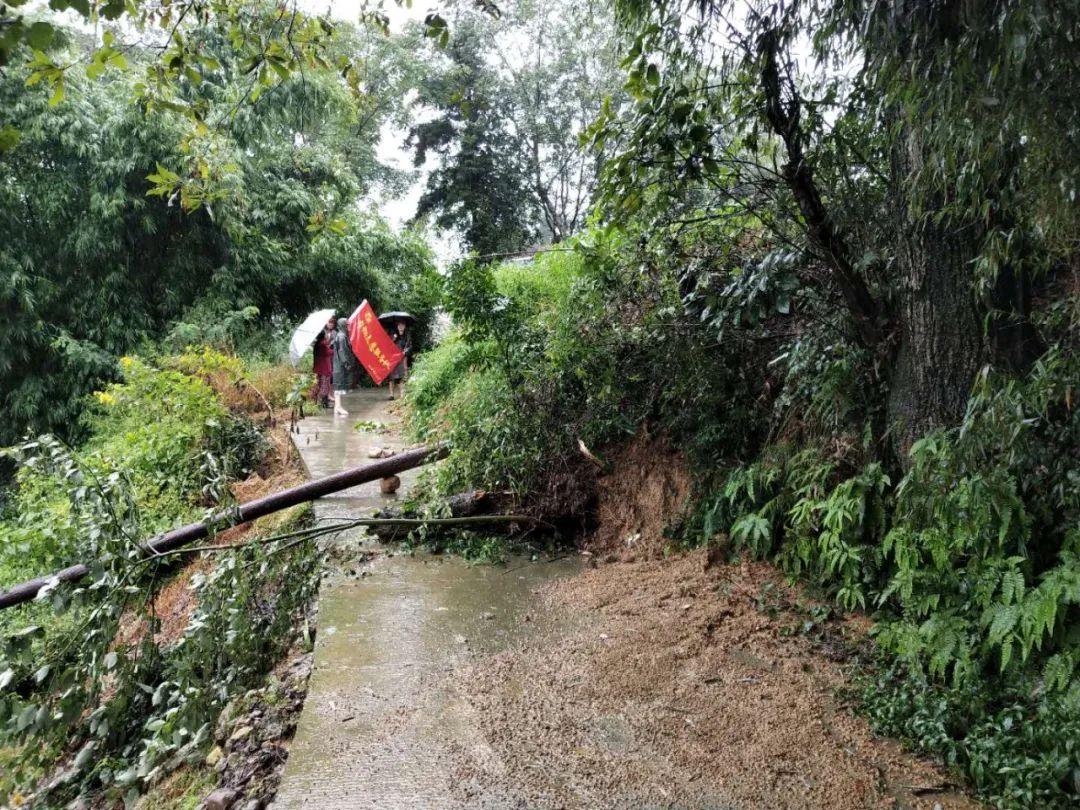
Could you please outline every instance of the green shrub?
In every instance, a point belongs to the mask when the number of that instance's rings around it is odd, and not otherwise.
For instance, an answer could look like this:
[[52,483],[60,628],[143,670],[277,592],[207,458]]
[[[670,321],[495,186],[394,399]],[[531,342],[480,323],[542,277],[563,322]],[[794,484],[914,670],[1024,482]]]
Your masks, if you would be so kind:
[[890,581],[878,601],[899,603],[901,617],[883,628],[879,641],[914,667],[926,667],[930,673],[962,683],[984,678],[991,667],[1002,673],[1041,670],[1047,689],[1066,689],[1080,677],[1080,635],[1076,631],[1080,607],[1080,479],[1076,475],[1070,449],[1080,446],[1080,415],[1066,405],[1079,369],[1074,358],[1064,358],[1053,350],[1039,362],[1025,381],[1000,381],[985,373],[976,386],[963,424],[957,429],[928,436],[912,447],[913,466],[898,487],[893,529],[884,537],[883,548],[890,562]]
[[506,489],[524,493],[534,486],[542,466],[568,451],[572,427],[553,423],[551,409],[562,405],[557,369],[553,369],[543,352],[551,300],[570,293],[578,269],[569,265],[550,278],[528,267],[506,265],[493,272],[491,267],[466,262],[454,268],[447,283],[447,305],[457,324],[457,332],[419,361],[410,386],[410,429],[417,438],[446,439],[452,444],[451,457],[438,476],[438,490],[445,492],[472,486]]
[[95,498],[108,500],[108,493],[124,491],[129,495],[112,507],[131,514],[131,543],[172,526],[177,520],[193,515],[198,505],[221,497],[221,476],[239,475],[262,450],[261,437],[252,437],[250,429],[231,418],[205,383],[178,372],[157,370],[134,358],[121,360],[124,380],[96,393],[84,416],[88,440],[76,451],[49,437],[26,443],[10,453],[22,462],[4,519],[0,523],[0,584],[8,585],[94,554],[96,529],[87,523],[87,505]]
[[[441,434],[450,441],[452,448],[449,462],[440,471],[440,490],[447,492],[460,491],[470,487],[505,489],[521,493],[526,492],[533,485],[550,449],[543,440],[550,432],[543,415],[532,409],[522,409],[520,397],[503,374],[495,368],[469,373],[455,389],[447,404],[447,413],[452,414],[448,428]],[[507,419],[492,415],[515,413],[517,418]]]
[[164,368],[175,370],[204,381],[213,391],[220,402],[231,411],[243,413],[253,417],[266,418],[289,405],[288,395],[298,378],[307,373],[281,363],[268,364],[203,344],[186,346],[181,353],[160,358],[159,363]]
[[[298,614],[305,609],[317,583],[317,554],[312,543],[285,538],[224,552],[210,572],[194,579],[198,605],[178,643],[158,642],[152,595],[170,574],[173,557],[142,559],[139,541],[229,502],[227,483],[247,474],[265,455],[268,442],[247,418],[230,414],[204,380],[176,370],[155,368],[136,358],[122,359],[124,380],[97,393],[86,412],[87,440],[75,449],[48,435],[8,451],[21,463],[15,492],[0,522],[0,586],[35,576],[78,560],[90,560],[91,575],[76,587],[47,587],[37,601],[0,614],[5,638],[0,651],[0,741],[3,766],[0,796],[30,789],[64,751],[76,751],[71,778],[55,786],[46,801],[59,805],[90,789],[112,802],[132,798],[177,763],[201,757],[217,714],[228,700],[254,685],[294,639]],[[197,366],[236,368],[234,359],[199,352]],[[167,364],[188,369],[192,356]]]
[[1078,371],[1075,360],[1052,348],[1023,381],[999,378],[987,371],[979,378],[961,426],[924,437],[911,448],[911,466],[893,489],[878,462],[869,462],[854,471],[820,449],[789,450],[787,445],[775,445],[754,463],[731,470],[722,489],[702,502],[693,530],[700,538],[727,531],[735,547],[775,561],[793,576],[808,577],[833,594],[844,608],[877,608],[874,635],[890,673],[886,679],[873,675],[863,699],[867,713],[884,732],[903,737],[964,771],[982,794],[1003,806],[1072,806],[1080,791],[1080,647],[1080,479],[1075,475],[1074,449],[1080,446],[1080,417],[1068,402]]
[[[0,743],[14,753],[0,778],[0,796],[31,789],[36,778],[54,764],[59,750],[76,751],[69,778],[50,787],[46,800],[53,807],[92,790],[108,802],[130,801],[181,763],[201,761],[211,742],[215,720],[226,703],[255,685],[292,643],[318,581],[318,556],[314,543],[296,544],[284,539],[274,544],[255,543],[223,553],[209,573],[193,579],[198,605],[179,641],[166,645],[153,639],[158,624],[145,593],[166,570],[160,560],[144,565],[125,553],[103,558],[94,593],[72,599],[57,591],[51,602],[61,620],[10,637],[5,646],[0,681],[15,688],[0,690]],[[145,628],[130,639],[120,633],[121,627],[140,627]]]
[[447,402],[455,389],[464,384],[474,368],[481,368],[490,364],[490,358],[484,350],[490,347],[469,345],[455,332],[433,349],[421,355],[410,372],[409,391],[408,430],[416,440],[423,441],[438,433],[446,426],[449,410]]
[[703,505],[700,532],[728,531],[735,544],[760,557],[774,557],[793,576],[809,576],[833,592],[845,608],[878,606],[887,611],[878,631],[878,642],[916,670],[959,683],[986,678],[986,671],[1040,671],[1048,689],[1065,689],[1077,678],[1080,642],[1073,629],[1080,596],[1080,485],[1063,448],[1078,447],[1080,417],[1065,404],[1078,369],[1052,350],[1022,383],[983,376],[973,394],[965,420],[958,428],[925,437],[911,449],[911,467],[894,490],[879,463],[869,462],[853,473],[818,449],[784,454],[780,445],[753,464],[731,470],[722,489]]
[[794,577],[806,577],[834,593],[839,603],[847,609],[866,608],[882,558],[877,543],[886,521],[886,494],[889,480],[878,463],[871,463],[850,478],[840,478],[837,463],[810,449],[786,456],[780,452],[755,464],[733,470],[718,494],[700,504],[698,520],[693,529],[704,540],[720,531],[729,534],[734,546],[761,558],[775,558],[779,565]]
[[920,751],[940,757],[942,761],[971,780],[976,790],[1000,807],[1073,808],[1080,793],[1080,687],[1075,685],[1066,692],[1036,695],[1014,688],[992,684],[949,687],[908,672],[904,667],[882,662],[878,670],[862,678],[861,707],[877,731],[904,740]]
[[150,499],[167,492],[184,497],[200,492],[203,484],[198,450],[207,436],[227,418],[227,412],[209,387],[200,380],[179,372],[155,369],[135,358],[121,358],[124,380],[94,395],[98,406],[87,414],[90,437],[81,452],[91,465],[99,465],[102,472],[122,468],[133,478],[139,498]]
[[[528,261],[492,267],[466,262],[452,268],[446,286],[446,305],[456,324],[456,334],[418,363],[409,391],[410,424],[416,438],[449,438],[454,448],[441,479],[444,486],[500,486],[522,493],[549,488],[581,462],[577,441],[599,448],[633,434],[643,422],[656,422],[684,440],[688,449],[709,460],[751,440],[746,409],[731,404],[734,379],[724,358],[704,353],[702,332],[680,323],[680,291],[674,278],[646,276],[619,258],[630,242],[620,233],[595,230],[576,242]],[[726,424],[721,445],[712,429],[722,417]]]
[[[176,371],[156,369],[133,357],[121,360],[125,380],[95,394],[85,412],[87,440],[76,450],[49,436],[9,449],[8,456],[22,462],[0,522],[0,586],[8,586],[69,564],[72,560],[94,558],[100,550],[101,522],[122,522],[128,545],[198,516],[203,508],[229,500],[227,482],[246,476],[266,454],[267,441],[247,418],[230,415],[205,382]],[[0,628],[11,625],[13,612],[0,613]]]

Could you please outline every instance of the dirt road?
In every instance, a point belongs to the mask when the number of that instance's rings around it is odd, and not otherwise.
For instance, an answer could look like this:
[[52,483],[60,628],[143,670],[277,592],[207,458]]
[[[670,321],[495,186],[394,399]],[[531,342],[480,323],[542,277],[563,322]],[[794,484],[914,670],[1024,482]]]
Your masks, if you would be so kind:
[[561,629],[454,672],[454,684],[476,710],[480,730],[491,751],[478,758],[462,747],[455,756],[456,794],[465,806],[478,797],[499,796],[499,806],[542,807],[770,808],[975,807],[968,799],[951,791],[947,775],[874,735],[840,703],[836,693],[846,685],[840,650],[813,643],[799,632],[807,617],[789,606],[798,599],[766,565],[703,568],[704,554],[693,553],[669,560],[604,565],[545,587],[544,609],[564,618],[547,622]]

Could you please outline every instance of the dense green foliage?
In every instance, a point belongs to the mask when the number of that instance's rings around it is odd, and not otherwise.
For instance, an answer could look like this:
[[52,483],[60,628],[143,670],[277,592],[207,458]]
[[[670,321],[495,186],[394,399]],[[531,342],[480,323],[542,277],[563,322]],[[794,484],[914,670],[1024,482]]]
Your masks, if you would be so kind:
[[[592,446],[629,438],[641,425],[663,413],[674,425],[704,442],[719,413],[727,412],[733,436],[752,437],[753,426],[727,407],[742,371],[721,354],[709,352],[713,337],[682,318],[678,285],[673,278],[650,277],[617,259],[634,244],[618,232],[593,231],[576,241],[576,249],[542,254],[533,261],[493,267],[467,262],[454,267],[447,282],[447,304],[459,331],[418,361],[410,392],[411,425],[418,437],[442,436],[452,441],[451,461],[442,471],[445,492],[466,486],[502,488],[559,499],[558,482],[583,462],[576,445],[578,438]],[[572,511],[585,505],[580,502],[559,505]]]
[[[224,444],[219,437],[230,429],[232,419],[203,382],[179,373],[155,370],[134,359],[123,358],[125,382],[112,385],[97,393],[84,418],[90,437],[73,456],[71,450],[53,439],[20,445],[20,467],[14,496],[6,506],[10,519],[3,524],[4,545],[0,546],[0,574],[6,586],[92,555],[95,547],[86,545],[92,532],[81,509],[70,503],[69,485],[123,487],[132,499],[131,509],[137,509],[141,536],[152,534],[193,513],[193,505],[203,499],[203,489],[220,490],[216,476],[236,476],[259,453],[261,440],[257,432],[247,441],[251,448],[239,459],[213,455],[213,448]],[[146,419],[152,409],[156,418]]]
[[1077,790],[1076,741],[1080,735],[1080,699],[1075,692],[1053,692],[1034,701],[1028,688],[1003,688],[992,680],[988,684],[952,686],[929,682],[883,660],[872,676],[865,676],[861,696],[863,709],[879,731],[908,742],[918,749],[939,756],[948,764],[966,775],[981,794],[992,798],[999,807],[1070,807]]
[[[131,71],[131,49],[147,47],[153,56],[134,65],[138,73],[133,96],[148,114],[168,111],[184,115],[189,142],[212,145],[215,111],[202,99],[187,92],[189,85],[222,74],[222,63],[191,30],[212,25],[228,47],[233,76],[243,87],[233,111],[256,103],[265,94],[272,94],[291,81],[307,79],[309,72],[337,72],[345,81],[356,98],[379,105],[381,99],[370,94],[365,75],[371,66],[366,53],[335,48],[339,36],[349,28],[332,20],[328,11],[319,17],[306,12],[295,2],[268,3],[263,0],[169,0],[163,3],[74,0],[54,0],[47,5],[52,12],[69,13],[63,23],[37,6],[26,13],[26,0],[0,1],[0,69],[13,65],[29,68],[28,83],[47,87],[51,106],[62,103],[75,76],[83,73],[93,81],[113,70]],[[88,22],[94,28],[78,54],[61,54],[49,48],[64,37],[71,22],[84,31]],[[17,146],[23,132],[0,106],[0,154]],[[424,15],[423,36],[444,39],[448,25],[437,9]],[[381,6],[361,9],[360,21],[388,33],[388,19]],[[158,177],[162,188],[177,190],[184,184],[178,175]],[[472,0],[472,5],[487,14],[498,15],[498,8],[488,0]],[[408,5],[407,0],[394,0],[399,7]]]
[[[390,178],[374,159],[374,138],[388,109],[361,109],[340,77],[318,72],[282,84],[255,107],[228,114],[244,90],[227,75],[191,84],[187,93],[202,100],[222,119],[208,154],[185,141],[183,116],[165,110],[151,116],[129,102],[138,80],[124,72],[95,81],[69,78],[66,103],[53,107],[41,87],[26,88],[27,70],[9,67],[0,77],[0,105],[21,130],[20,142],[0,158],[0,356],[0,407],[5,415],[0,443],[10,443],[29,429],[69,432],[86,393],[117,374],[116,357],[147,341],[160,343],[179,321],[178,343],[209,339],[225,343],[257,322],[286,327],[313,309],[332,306],[347,314],[366,296],[379,308],[409,309],[419,316],[423,333],[439,296],[430,250],[417,235],[396,235],[378,220],[355,212],[354,200],[377,180]],[[368,52],[374,65],[364,76],[372,92],[392,93],[398,78],[389,44],[343,31],[333,47],[353,53]],[[213,27],[198,32],[227,68],[230,58]],[[156,178],[176,175],[180,188],[154,197]]]
[[[77,588],[47,588],[36,602],[0,615],[6,635],[0,672],[4,692],[0,700],[0,795],[36,792],[35,782],[63,753],[73,755],[71,777],[37,800],[53,806],[88,789],[102,788],[116,799],[141,790],[188,759],[203,757],[216,716],[231,697],[253,686],[295,638],[297,612],[303,610],[317,581],[311,547],[289,549],[287,540],[221,553],[213,567],[193,580],[198,605],[179,638],[156,638],[161,626],[152,595],[173,574],[170,557],[141,562],[136,541],[229,504],[228,482],[246,476],[268,450],[265,439],[244,416],[231,415],[204,381],[180,372],[154,368],[135,358],[122,359],[123,380],[96,393],[86,416],[88,438],[76,451],[47,436],[12,450],[21,463],[17,487],[0,520],[0,584],[5,586],[77,560],[94,560],[89,578]],[[180,360],[189,366],[197,356],[213,362],[219,355],[204,353]]]

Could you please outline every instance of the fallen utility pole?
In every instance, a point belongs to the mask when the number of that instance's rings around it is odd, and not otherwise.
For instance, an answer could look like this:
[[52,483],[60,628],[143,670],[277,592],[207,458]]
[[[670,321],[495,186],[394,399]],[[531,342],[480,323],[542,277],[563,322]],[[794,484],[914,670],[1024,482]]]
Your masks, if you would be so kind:
[[[177,528],[156,537],[141,546],[143,556],[148,558],[174,551],[217,530],[243,524],[272,513],[365,483],[381,479],[443,458],[449,453],[446,444],[407,451],[373,463],[353,468],[250,501],[217,517]],[[81,579],[89,573],[89,568],[81,563],[20,584],[0,594],[0,610],[33,600],[42,588],[54,582],[73,582]]]

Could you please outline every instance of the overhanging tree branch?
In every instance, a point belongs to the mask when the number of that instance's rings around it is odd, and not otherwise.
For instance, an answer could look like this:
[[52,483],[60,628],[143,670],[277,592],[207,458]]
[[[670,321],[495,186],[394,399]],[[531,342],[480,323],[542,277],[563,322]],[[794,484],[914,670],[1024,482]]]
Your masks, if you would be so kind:
[[[781,77],[778,58],[780,43],[775,29],[768,28],[759,36],[758,49],[761,60],[761,80],[765,101],[765,115],[774,132],[784,143],[788,157],[781,174],[797,202],[811,245],[830,268],[854,322],[859,341],[865,348],[874,349],[883,341],[882,314],[865,281],[855,269],[847,243],[837,229],[825,206],[803,149],[804,133],[800,124],[801,100],[790,77]],[[785,91],[789,98],[785,101]]]

